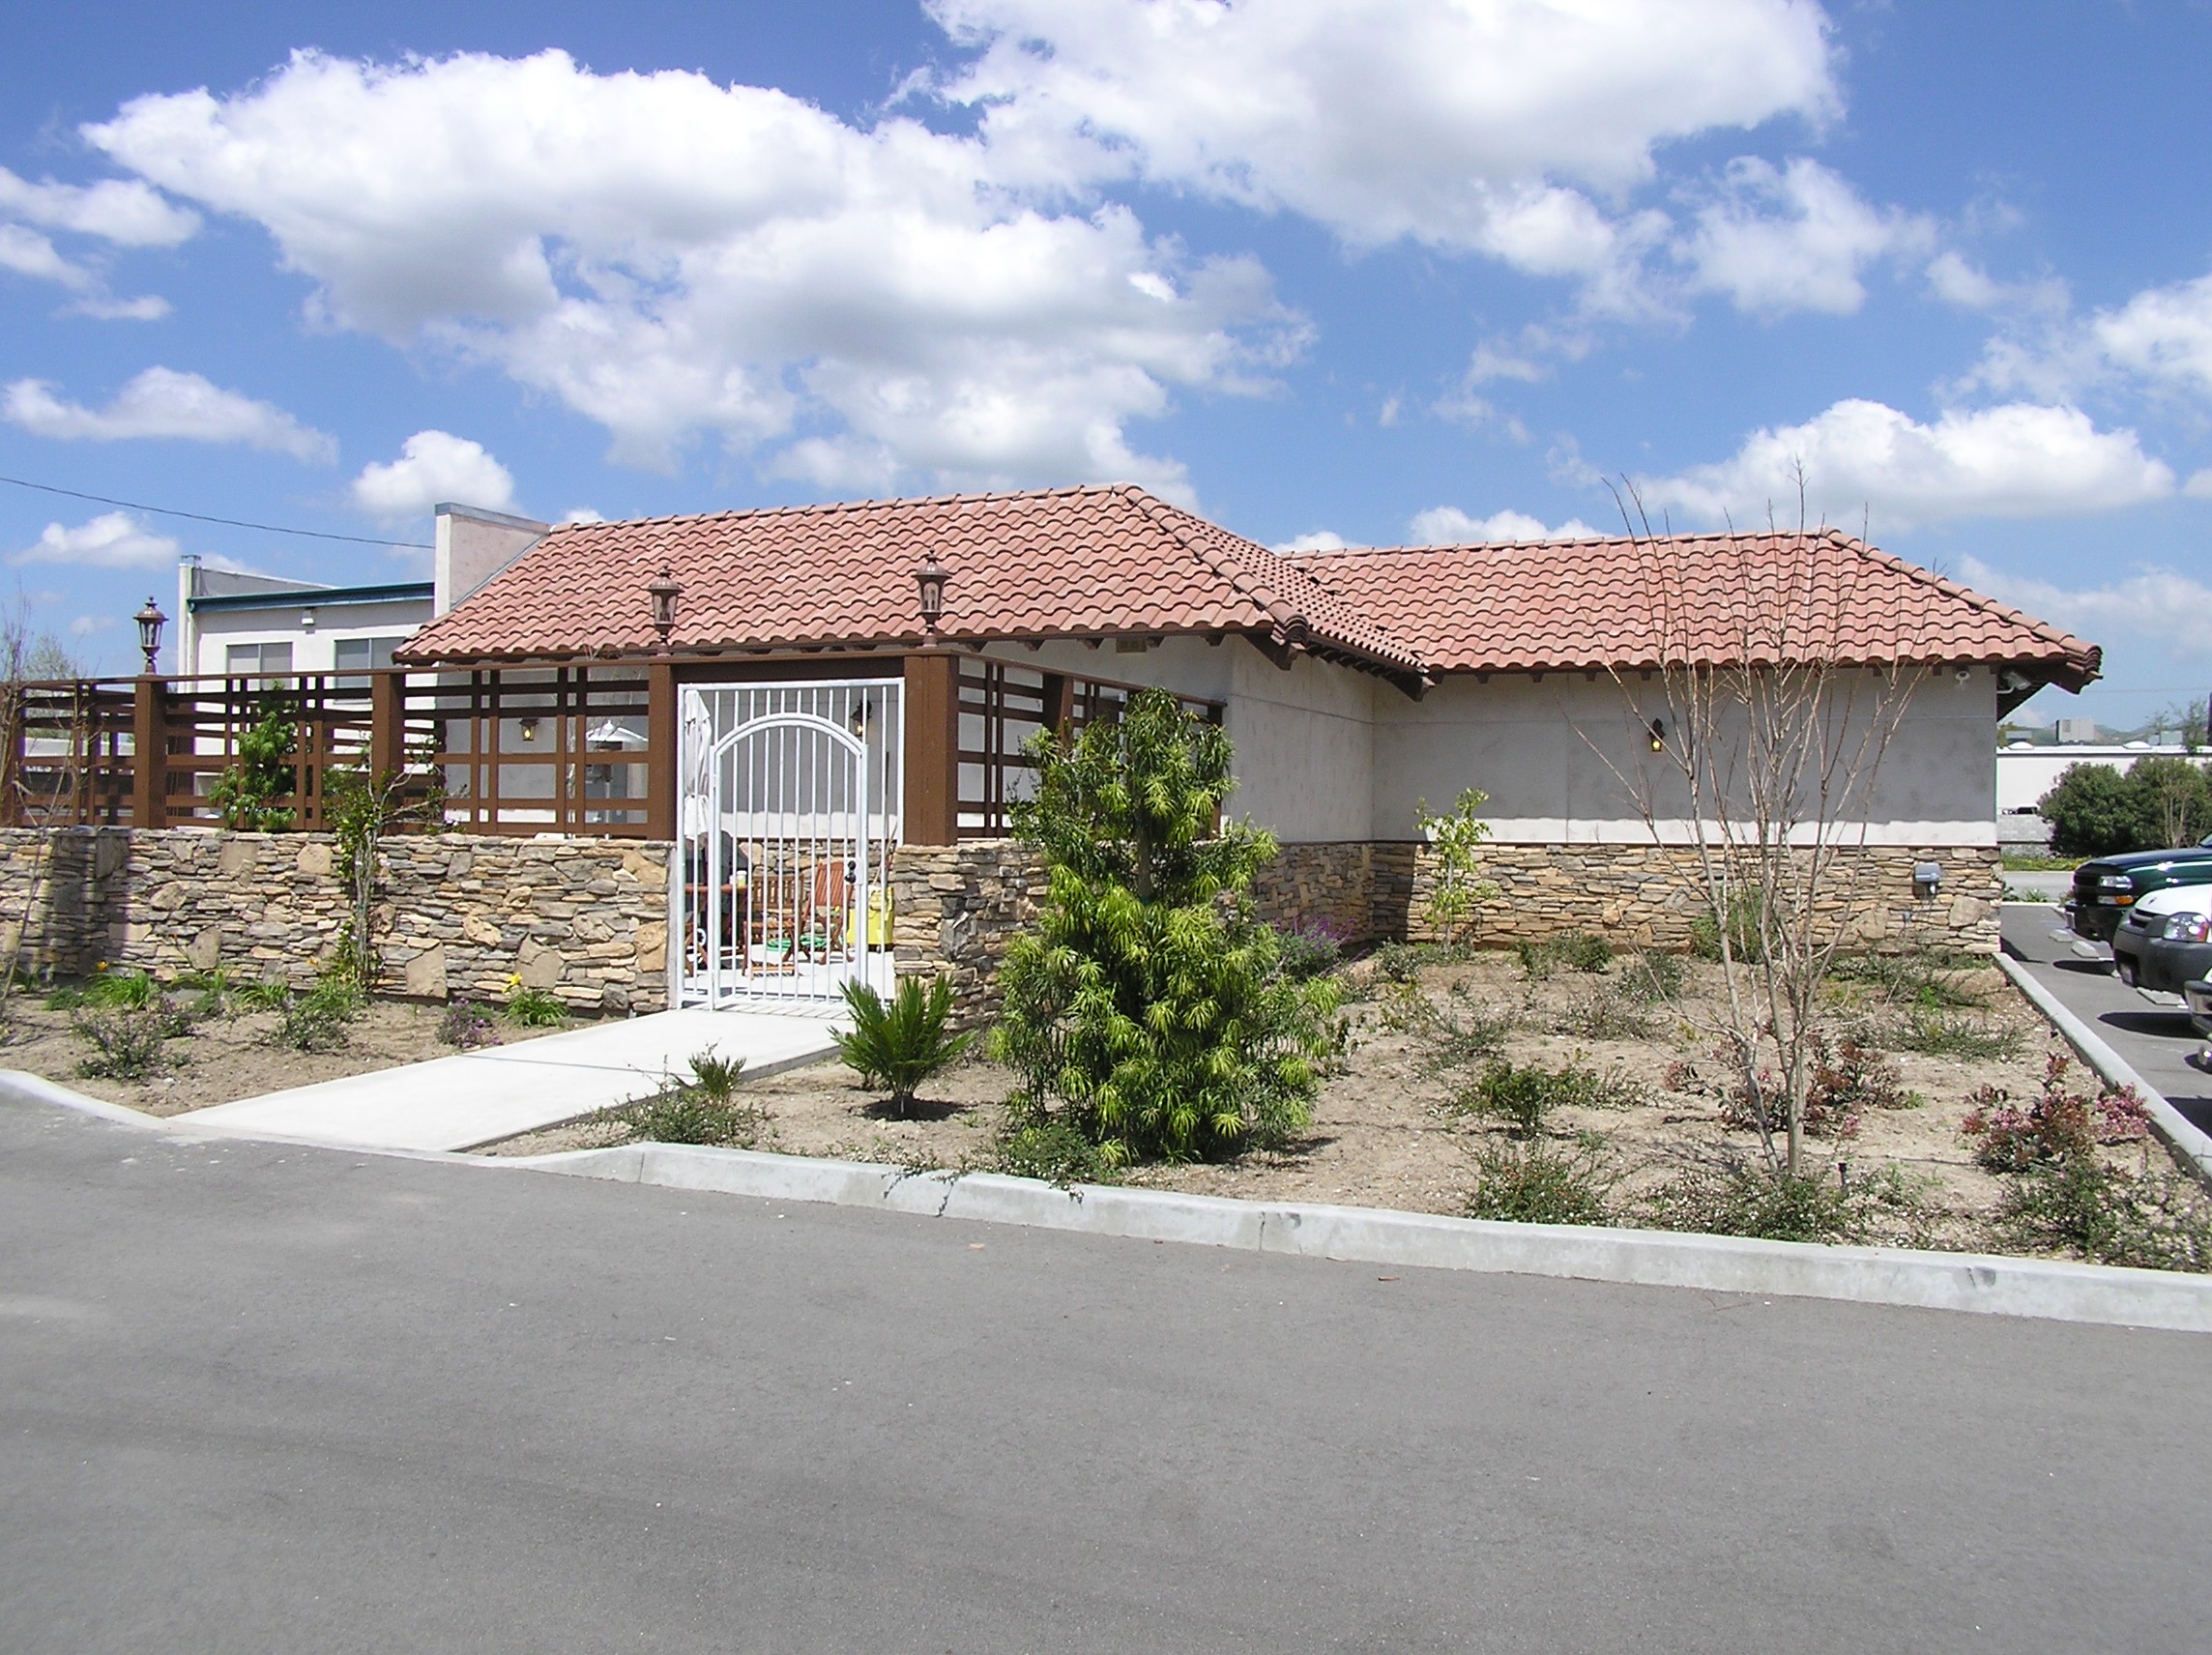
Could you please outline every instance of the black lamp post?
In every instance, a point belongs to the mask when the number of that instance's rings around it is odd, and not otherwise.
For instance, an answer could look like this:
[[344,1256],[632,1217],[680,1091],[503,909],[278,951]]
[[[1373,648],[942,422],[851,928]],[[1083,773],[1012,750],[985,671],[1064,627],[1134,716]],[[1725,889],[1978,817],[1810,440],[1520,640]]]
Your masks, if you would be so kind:
[[933,640],[938,623],[943,613],[946,572],[932,553],[915,574],[926,637]]
[[144,659],[144,674],[151,675],[156,672],[162,628],[167,618],[157,605],[150,595],[144,606],[134,617],[138,630],[139,644]]
[[683,589],[671,576],[669,569],[664,566],[656,578],[648,584],[647,589],[652,604],[653,624],[658,637],[660,648],[664,653],[668,646],[676,619],[677,600]]

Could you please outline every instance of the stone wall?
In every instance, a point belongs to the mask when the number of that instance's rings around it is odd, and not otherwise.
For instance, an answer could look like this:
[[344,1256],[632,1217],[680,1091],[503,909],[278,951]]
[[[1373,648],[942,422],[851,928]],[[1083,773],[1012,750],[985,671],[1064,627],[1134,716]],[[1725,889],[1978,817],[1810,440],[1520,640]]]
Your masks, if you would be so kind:
[[[1691,847],[1610,844],[1554,845],[1488,845],[1481,850],[1479,875],[1499,887],[1499,897],[1481,906],[1472,935],[1482,945],[1501,945],[1575,930],[1599,931],[1617,945],[1681,950],[1689,945],[1695,921],[1707,912],[1696,852]],[[1881,847],[1848,851],[1832,869],[1817,911],[1846,931],[1848,946],[1877,948],[1905,942],[1993,954],[1998,949],[1998,910],[2003,885],[2000,853],[1994,847]],[[1430,847],[1415,846],[1404,937],[1431,941],[1437,935],[1427,916],[1436,869]],[[1933,900],[1917,896],[1911,875],[1916,862],[1938,863],[1943,879]]]
[[[1477,944],[1499,946],[1573,930],[1598,930],[1618,945],[1685,949],[1703,906],[1694,851],[1684,847],[1611,845],[1493,845],[1483,851],[1481,875],[1499,887],[1499,897],[1481,907],[1472,935]],[[1033,854],[1009,840],[975,840],[949,847],[907,846],[897,851],[892,873],[895,958],[901,974],[950,972],[964,1022],[990,1015],[992,978],[1008,938],[1030,921],[1045,886],[1043,872]],[[1852,945],[1878,947],[1906,941],[1994,954],[2002,867],[1994,848],[1878,848],[1851,853],[1850,868],[1837,873],[1822,910],[1849,930]],[[1435,879],[1435,858],[1427,846],[1385,842],[1292,845],[1254,884],[1254,908],[1265,918],[1290,925],[1324,922],[1350,942],[1436,939],[1427,912]],[[1943,868],[1942,889],[1933,901],[1914,894],[1912,865],[1930,859]]]
[[[34,829],[0,829],[0,948],[13,948],[36,883],[21,962],[27,968],[80,975],[103,962],[167,973],[218,967],[245,977],[280,976],[307,987],[335,947],[346,910],[328,834],[81,828],[57,831],[44,852]],[[384,844],[385,886],[379,932],[387,992],[428,999],[506,997],[511,977],[552,992],[576,1012],[650,1012],[666,1007],[667,845],[627,840],[540,839],[447,834],[393,838]]]

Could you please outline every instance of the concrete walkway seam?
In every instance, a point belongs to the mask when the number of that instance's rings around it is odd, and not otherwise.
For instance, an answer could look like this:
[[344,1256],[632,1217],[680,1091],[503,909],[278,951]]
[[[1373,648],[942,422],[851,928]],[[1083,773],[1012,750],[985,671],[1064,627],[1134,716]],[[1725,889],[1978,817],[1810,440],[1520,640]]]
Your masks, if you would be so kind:
[[2017,1258],[1796,1243],[1656,1232],[1492,1222],[1384,1209],[1235,1199],[1089,1185],[1063,1189],[1040,1181],[987,1174],[911,1173],[901,1168],[700,1147],[637,1145],[522,1158],[510,1163],[554,1173],[684,1189],[1361,1263],[1802,1297],[2212,1333],[2212,1279],[2175,1273]]
[[1995,958],[1998,967],[2110,1087],[2132,1088],[2143,1098],[2154,1131],[2178,1156],[2183,1167],[2208,1187],[2212,1187],[2212,1138],[2182,1115],[2134,1069],[2117,1052],[2017,961],[2001,953]]
[[[725,1148],[648,1144],[515,1158],[325,1144],[325,1148],[492,1171],[550,1173],[666,1187],[1350,1262],[1803,1297],[2181,1331],[2212,1332],[2212,1278],[2030,1259],[1795,1243],[1670,1233],[1500,1223],[1386,1209],[1246,1200],[1089,1185],[1068,1188],[988,1173],[959,1175]],[[0,1097],[74,1112],[131,1128],[193,1137],[189,1115],[162,1119],[87,1096],[22,1071],[0,1070]]]

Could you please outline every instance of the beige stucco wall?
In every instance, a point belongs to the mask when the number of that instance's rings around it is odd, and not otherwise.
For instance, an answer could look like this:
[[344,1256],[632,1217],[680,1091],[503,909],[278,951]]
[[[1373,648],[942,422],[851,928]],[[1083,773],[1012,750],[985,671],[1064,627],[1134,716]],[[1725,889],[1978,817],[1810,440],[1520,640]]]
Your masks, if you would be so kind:
[[[1491,796],[1484,812],[1499,841],[1515,843],[1640,843],[1654,837],[1639,807],[1642,797],[1655,804],[1661,839],[1678,843],[1692,839],[1686,792],[1675,761],[1648,751],[1648,721],[1661,718],[1672,743],[1682,738],[1662,681],[1576,674],[1448,678],[1420,702],[1379,700],[1372,807],[1375,838],[1411,836],[1419,799],[1441,809],[1470,785]],[[1948,671],[1926,676],[1914,687],[1867,790],[1846,816],[1867,820],[1869,842],[1898,845],[1994,845],[1995,680],[1990,669],[1976,667],[1963,684]],[[1858,704],[1862,727],[1877,700],[1869,674]]]

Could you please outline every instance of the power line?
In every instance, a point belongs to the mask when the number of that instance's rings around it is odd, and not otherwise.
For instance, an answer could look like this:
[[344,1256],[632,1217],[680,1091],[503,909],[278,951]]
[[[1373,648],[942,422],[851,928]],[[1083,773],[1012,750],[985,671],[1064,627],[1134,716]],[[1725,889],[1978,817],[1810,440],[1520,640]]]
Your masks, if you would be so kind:
[[119,500],[0,475],[0,482],[56,495],[160,515],[183,518],[205,523],[282,535],[401,549],[436,549],[428,544],[277,526],[233,519]]

